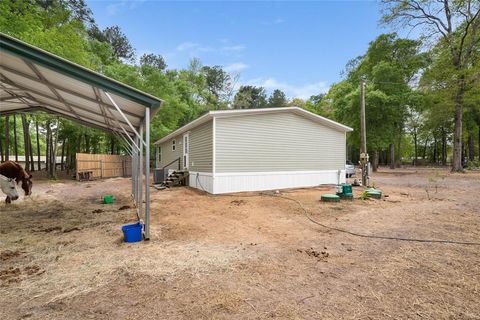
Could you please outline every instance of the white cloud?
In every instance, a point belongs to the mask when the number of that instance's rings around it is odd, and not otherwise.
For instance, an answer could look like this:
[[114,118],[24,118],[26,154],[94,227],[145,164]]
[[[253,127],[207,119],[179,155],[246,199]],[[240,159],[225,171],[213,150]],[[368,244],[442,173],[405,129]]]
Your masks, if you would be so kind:
[[198,44],[190,42],[184,42],[177,46],[176,50],[179,51],[183,51],[191,49],[196,47],[199,46]]
[[226,46],[222,47],[222,50],[225,51],[241,51],[245,49],[246,47],[243,45],[235,45],[233,46]]
[[215,49],[207,46],[203,46],[198,43],[188,42],[188,41],[182,43],[176,47],[176,51],[183,52],[188,52],[192,54],[197,54],[200,52],[208,52],[215,51]]
[[112,16],[116,15],[116,14],[125,9],[130,10],[132,10],[138,7],[147,0],[120,0],[106,6],[107,15]]
[[243,50],[245,50],[246,46],[240,44],[238,45],[233,44],[229,45],[217,46],[211,46],[205,45],[195,42],[190,41],[186,41],[181,43],[175,48],[175,52],[180,53],[187,54],[192,57],[193,56],[198,56],[204,53],[222,54],[226,56],[233,57],[239,59]]
[[249,64],[248,66],[247,64],[240,62],[236,63],[233,63],[224,67],[224,70],[228,72],[239,72],[248,68],[249,68]]
[[243,84],[247,85],[251,85],[264,87],[268,91],[272,91],[275,89],[279,89],[285,92],[289,97],[294,98],[308,99],[310,96],[315,95],[321,93],[326,93],[328,90],[327,82],[321,81],[313,83],[309,83],[302,85],[294,85],[279,81],[274,78],[257,78],[248,81]]

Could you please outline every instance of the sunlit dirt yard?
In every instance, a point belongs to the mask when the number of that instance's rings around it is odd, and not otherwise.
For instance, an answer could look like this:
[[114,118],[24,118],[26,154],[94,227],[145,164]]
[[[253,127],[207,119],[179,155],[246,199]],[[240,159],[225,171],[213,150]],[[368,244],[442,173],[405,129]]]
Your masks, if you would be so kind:
[[[122,242],[121,225],[135,221],[136,215],[129,197],[131,182],[127,177],[91,182],[34,180],[33,197],[20,199],[9,206],[0,203],[0,314],[2,319],[350,319],[480,319],[480,246],[452,244],[409,242],[358,237],[324,228],[309,221],[298,203],[273,194],[248,193],[224,196],[213,196],[185,187],[159,191],[152,188],[152,237],[150,241],[130,244]],[[280,195],[300,201],[314,219],[323,224],[359,233],[398,237],[471,241],[480,242],[480,173],[451,174],[445,169],[385,169],[373,176],[374,183],[387,196],[380,200],[360,200],[361,188],[353,188],[357,199],[336,204],[319,202],[322,193],[334,193],[334,186],[281,191]],[[103,194],[114,194],[116,203],[108,205],[100,203]]]

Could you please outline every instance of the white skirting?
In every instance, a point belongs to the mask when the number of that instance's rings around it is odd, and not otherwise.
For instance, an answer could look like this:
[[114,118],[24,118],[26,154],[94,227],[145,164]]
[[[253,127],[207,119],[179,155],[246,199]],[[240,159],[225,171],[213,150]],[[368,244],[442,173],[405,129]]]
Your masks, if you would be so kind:
[[208,173],[200,172],[189,171],[189,186],[195,188],[208,192],[213,194],[213,178],[212,173]]
[[218,173],[213,177],[211,173],[204,173],[190,172],[190,186],[196,188],[215,194],[251,191],[257,191],[319,186],[318,185],[343,183],[346,181],[345,176],[345,170],[341,170],[339,175],[339,170],[322,170],[320,171],[295,171],[273,172],[258,172]]

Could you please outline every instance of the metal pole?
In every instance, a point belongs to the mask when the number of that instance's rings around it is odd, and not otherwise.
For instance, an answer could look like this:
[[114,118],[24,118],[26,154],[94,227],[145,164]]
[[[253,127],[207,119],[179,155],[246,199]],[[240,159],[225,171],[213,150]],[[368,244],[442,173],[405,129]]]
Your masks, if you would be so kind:
[[131,170],[132,182],[132,195],[136,206],[136,177],[135,173],[136,167],[136,156],[138,151],[136,150],[132,150],[132,166]]
[[145,135],[146,144],[145,159],[145,239],[149,241],[150,235],[150,109],[146,107],[145,112],[145,126],[146,130]]
[[[139,192],[138,187],[138,169],[139,163],[138,165],[139,157],[139,150],[136,150],[135,155],[135,166],[134,171],[135,189],[135,204],[137,208],[137,213],[138,211],[138,196]],[[135,139],[138,143],[138,138],[136,138]]]
[[118,111],[125,121],[130,127],[137,137],[139,137],[141,141],[140,142],[144,144],[146,143],[143,141],[143,137],[141,132],[139,133],[136,131],[134,127],[125,115],[120,108],[115,102],[108,92],[106,91],[104,91],[105,94],[109,99],[116,109]]
[[140,127],[140,135],[139,139],[142,140],[139,144],[140,148],[139,156],[138,169],[138,202],[137,206],[138,208],[139,216],[142,217],[143,207],[143,143],[142,145],[143,137],[143,133],[144,123],[142,123]]
[[368,184],[368,160],[369,162],[366,144],[366,130],[365,107],[365,80],[362,78],[360,81],[360,114],[361,133],[360,131],[361,137],[360,160],[362,168],[362,185],[365,186]]

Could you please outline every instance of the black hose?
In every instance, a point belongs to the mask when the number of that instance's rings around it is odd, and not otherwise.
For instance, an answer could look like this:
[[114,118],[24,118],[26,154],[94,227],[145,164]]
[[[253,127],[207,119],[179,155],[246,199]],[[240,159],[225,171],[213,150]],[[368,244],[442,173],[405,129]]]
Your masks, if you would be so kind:
[[380,239],[387,240],[406,241],[410,242],[433,243],[455,244],[464,245],[475,245],[480,246],[480,242],[474,242],[449,240],[429,239],[425,239],[409,238],[388,236],[372,235],[358,233],[343,229],[326,225],[319,222],[315,220],[309,215],[307,210],[304,207],[301,202],[295,199],[288,197],[280,195],[268,195],[273,197],[277,197],[292,201],[298,204],[303,211],[308,220],[324,228],[348,234],[359,237],[366,238]]

